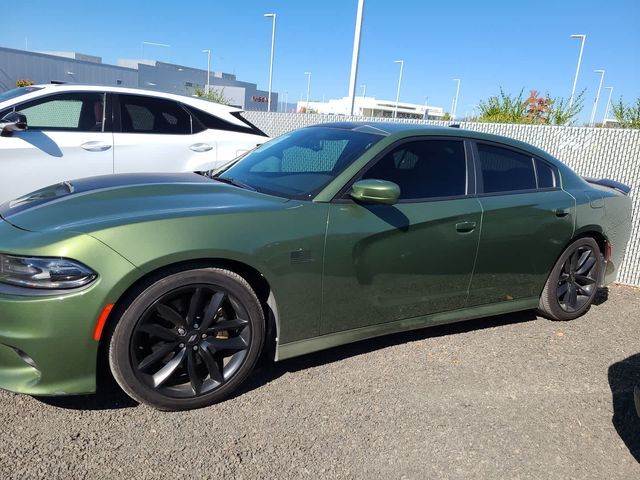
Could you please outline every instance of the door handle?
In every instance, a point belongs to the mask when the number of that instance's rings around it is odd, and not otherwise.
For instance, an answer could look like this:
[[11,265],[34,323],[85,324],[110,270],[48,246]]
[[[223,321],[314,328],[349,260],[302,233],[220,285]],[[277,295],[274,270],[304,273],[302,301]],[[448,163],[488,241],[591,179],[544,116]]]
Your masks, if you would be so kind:
[[205,152],[209,151],[213,149],[213,146],[210,145],[205,143],[196,143],[189,146],[190,150],[191,150],[195,152]]
[[470,221],[464,221],[466,222],[461,222],[456,224],[456,230],[460,233],[468,233],[473,231],[476,227],[476,222]]
[[570,209],[566,208],[559,208],[554,211],[554,212],[556,216],[560,218],[568,216],[570,213]]
[[111,144],[99,141],[91,141],[81,144],[81,148],[88,151],[94,152],[98,152],[105,151],[111,148]]

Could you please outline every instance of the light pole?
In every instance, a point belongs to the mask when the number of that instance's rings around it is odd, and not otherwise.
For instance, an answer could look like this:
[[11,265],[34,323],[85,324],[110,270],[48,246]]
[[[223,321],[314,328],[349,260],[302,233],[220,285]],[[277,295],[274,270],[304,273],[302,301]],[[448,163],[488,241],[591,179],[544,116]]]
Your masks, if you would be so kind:
[[604,77],[605,73],[605,70],[594,70],[594,73],[599,73],[601,76],[598,89],[591,116],[590,125],[592,127],[594,126],[595,118],[596,113],[600,95]]
[[288,91],[285,91],[284,94],[284,106],[283,110],[285,113],[288,109]]
[[203,53],[207,53],[207,80],[206,89],[207,95],[210,91],[210,75],[211,55],[211,50],[209,49],[203,49],[202,51]]
[[613,87],[609,86],[604,88],[609,90],[609,93],[606,107],[605,112],[603,119],[603,126],[605,125],[608,118],[609,111],[610,107],[612,94],[613,90]]
[[362,88],[362,97],[365,98],[366,96],[366,84],[362,84],[364,85],[360,85],[360,88]]
[[403,72],[403,70],[404,60],[395,60],[394,63],[398,63],[400,64],[400,68],[398,81],[397,88],[397,92],[395,106],[393,119],[397,118],[398,105],[399,101],[400,91]]
[[457,107],[461,80],[458,78],[454,78],[453,81],[457,82],[456,94],[452,105],[452,120],[455,121],[456,117],[456,113]]
[[350,115],[353,115],[355,99],[355,93],[357,78],[357,74],[359,58],[359,54],[361,31],[364,9],[364,0],[358,0],[358,4],[356,18],[354,38],[351,69],[350,75],[349,92]]
[[308,71],[309,72],[305,72],[305,74],[307,77],[307,82],[306,101],[306,108],[308,111],[309,105],[310,92],[310,88],[311,78],[312,72]]
[[268,112],[272,111],[271,110],[272,84],[273,63],[274,59],[275,33],[276,29],[276,13],[267,13],[263,16],[272,18],[272,28],[271,47],[270,62],[269,75],[268,98]]
[[573,34],[569,37],[574,38],[581,38],[581,45],[578,62],[571,95],[569,102],[569,110],[571,107],[574,99],[576,87],[580,69],[583,52],[584,47],[586,39],[586,34]]
[[423,120],[428,118],[428,96],[425,96],[425,107],[423,116]]

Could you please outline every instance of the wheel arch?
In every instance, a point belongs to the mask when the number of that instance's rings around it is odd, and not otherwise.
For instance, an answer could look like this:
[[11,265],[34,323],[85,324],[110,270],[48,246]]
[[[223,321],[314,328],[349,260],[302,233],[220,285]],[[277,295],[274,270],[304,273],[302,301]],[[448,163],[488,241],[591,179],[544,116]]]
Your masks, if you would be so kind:
[[118,298],[105,324],[98,346],[98,368],[104,367],[109,368],[106,364],[101,366],[100,362],[106,360],[109,341],[120,318],[128,306],[140,293],[154,282],[167,275],[187,270],[202,268],[222,268],[233,272],[244,278],[254,291],[263,309],[265,320],[265,337],[264,354],[272,359],[276,357],[279,322],[277,303],[270,283],[262,273],[252,266],[240,261],[226,258],[199,258],[166,264],[148,272],[134,281]]

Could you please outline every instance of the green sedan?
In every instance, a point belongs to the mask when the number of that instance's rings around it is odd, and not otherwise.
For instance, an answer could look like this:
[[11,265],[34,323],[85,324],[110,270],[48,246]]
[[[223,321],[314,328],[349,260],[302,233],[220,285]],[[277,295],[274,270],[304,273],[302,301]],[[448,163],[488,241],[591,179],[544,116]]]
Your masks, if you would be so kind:
[[384,334],[528,309],[554,320],[573,320],[591,306],[598,287],[614,281],[631,231],[631,204],[628,187],[610,180],[585,180],[550,155],[525,143],[491,135],[452,128],[379,123],[334,123],[297,130],[268,142],[209,177],[192,174],[115,175],[63,182],[0,205],[0,388],[32,395],[78,394],[96,391],[96,363],[105,358],[116,381],[133,399],[167,411],[207,406],[226,397],[246,379],[260,358],[283,359]]

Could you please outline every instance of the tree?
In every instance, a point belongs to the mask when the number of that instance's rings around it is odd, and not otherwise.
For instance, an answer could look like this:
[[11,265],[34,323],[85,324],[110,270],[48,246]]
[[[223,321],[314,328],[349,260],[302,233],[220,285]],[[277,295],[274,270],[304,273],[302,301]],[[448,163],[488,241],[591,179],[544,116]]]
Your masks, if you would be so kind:
[[631,104],[628,106],[623,103],[622,97],[621,96],[617,104],[612,104],[612,112],[618,123],[618,126],[622,128],[640,128],[640,97],[636,98],[635,104]]
[[450,121],[452,118],[450,113],[449,112],[445,112],[442,118],[443,121]]
[[523,106],[525,107],[527,120],[532,123],[539,123],[544,124],[548,123],[548,119],[551,108],[554,102],[548,96],[545,98],[539,96],[539,92],[535,90],[530,90],[530,95],[524,102]]
[[478,118],[479,122],[500,123],[523,123],[526,116],[526,106],[524,105],[523,90],[521,90],[518,96],[513,96],[504,92],[501,86],[499,95],[492,96],[486,101],[480,100],[479,107],[480,114]]
[[560,97],[554,98],[553,105],[549,114],[549,124],[554,125],[564,125],[573,123],[578,114],[582,111],[583,107],[584,96],[585,90],[582,90],[574,99],[574,101],[570,107],[566,98]]
[[221,88],[219,91],[210,87],[208,92],[203,89],[199,87],[195,87],[193,93],[195,95],[198,97],[217,103],[229,105],[231,100],[224,96],[224,88]]
[[16,87],[22,87],[34,85],[34,83],[32,80],[26,79],[18,79],[16,82]]

